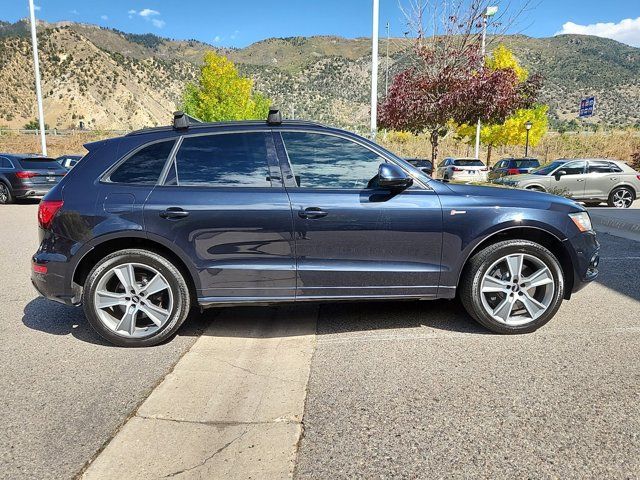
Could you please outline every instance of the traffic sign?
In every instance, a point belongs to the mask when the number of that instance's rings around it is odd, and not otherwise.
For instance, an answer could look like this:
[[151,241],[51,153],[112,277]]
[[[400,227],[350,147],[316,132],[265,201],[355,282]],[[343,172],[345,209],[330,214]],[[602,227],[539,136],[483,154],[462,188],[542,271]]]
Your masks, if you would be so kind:
[[592,97],[587,97],[582,99],[580,105],[579,116],[580,118],[592,116],[594,114],[595,104],[595,96],[590,96]]

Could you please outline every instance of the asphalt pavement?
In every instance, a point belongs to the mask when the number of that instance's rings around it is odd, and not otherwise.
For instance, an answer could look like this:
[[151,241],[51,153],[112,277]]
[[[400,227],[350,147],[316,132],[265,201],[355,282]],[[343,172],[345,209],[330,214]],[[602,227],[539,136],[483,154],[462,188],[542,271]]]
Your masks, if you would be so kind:
[[297,479],[383,478],[640,478],[640,243],[604,234],[600,236],[603,248],[600,279],[573,297],[549,324],[535,333],[519,336],[493,336],[474,323],[457,303],[444,301],[416,303],[345,304],[321,307],[319,315],[316,348],[312,362],[296,475]]
[[30,282],[30,258],[37,248],[37,204],[0,205],[0,362],[2,366],[0,398],[1,439],[0,444],[0,479],[62,479],[74,477],[111,437],[130,414],[148,395],[196,340],[203,321],[196,320],[182,329],[178,337],[166,344],[151,349],[124,349],[111,346],[100,339],[87,324],[81,309],[62,306],[39,297]]

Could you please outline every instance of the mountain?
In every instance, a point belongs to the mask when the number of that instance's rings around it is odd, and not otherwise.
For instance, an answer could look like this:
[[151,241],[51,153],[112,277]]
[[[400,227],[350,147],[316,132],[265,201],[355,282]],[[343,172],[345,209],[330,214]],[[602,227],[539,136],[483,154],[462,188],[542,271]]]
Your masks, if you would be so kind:
[[[361,130],[366,130],[369,108],[370,38],[348,39],[330,36],[274,38],[264,40],[241,49],[220,49],[195,40],[173,40],[149,34],[131,34],[87,24],[63,22],[53,24],[39,23],[38,32],[46,123],[52,127],[71,128],[82,122],[90,129],[129,129],[168,123],[172,111],[176,109],[185,83],[195,79],[204,51],[214,49],[232,59],[243,73],[254,77],[256,88],[270,97],[286,114]],[[515,34],[501,40],[531,72],[540,72],[546,79],[542,100],[549,104],[552,120],[556,125],[575,119],[580,97],[595,94],[597,115],[589,121],[615,127],[640,124],[640,50],[611,40],[588,36],[564,35],[548,38],[535,38]],[[28,21],[14,23],[0,22],[0,125],[20,127],[36,117],[33,81],[33,70]],[[391,39],[389,45],[389,66],[390,78],[407,66],[411,55],[411,39]],[[380,92],[384,96],[387,39],[381,39]],[[490,39],[489,50],[498,44]]]

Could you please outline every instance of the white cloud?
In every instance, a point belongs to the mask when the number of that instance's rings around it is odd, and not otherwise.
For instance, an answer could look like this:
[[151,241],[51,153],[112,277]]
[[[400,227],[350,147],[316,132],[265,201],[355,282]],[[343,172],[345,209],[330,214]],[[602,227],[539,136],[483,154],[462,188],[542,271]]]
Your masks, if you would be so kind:
[[606,23],[598,23],[586,25],[582,25],[571,22],[564,23],[561,31],[557,32],[556,35],[563,34],[576,34],[591,35],[613,39],[632,46],[640,47],[640,17],[634,19],[630,18],[624,19],[617,23],[610,22]]
[[166,24],[167,23],[163,20],[157,19],[152,19],[151,21],[154,26],[158,28],[163,28]]
[[106,15],[101,15],[101,17],[100,18],[105,21],[109,19],[110,18]]
[[79,14],[78,10],[74,9],[69,12],[73,15],[77,15]]
[[41,10],[41,6],[37,5],[34,4],[34,9],[35,11],[39,11]]
[[128,12],[129,15],[133,15],[137,14],[137,11],[133,9],[130,9]]
[[216,43],[220,42],[222,38],[218,35],[216,35],[213,40],[214,43]]
[[153,16],[160,15],[160,13],[159,11],[146,8],[139,12],[139,15],[143,17],[148,17]]

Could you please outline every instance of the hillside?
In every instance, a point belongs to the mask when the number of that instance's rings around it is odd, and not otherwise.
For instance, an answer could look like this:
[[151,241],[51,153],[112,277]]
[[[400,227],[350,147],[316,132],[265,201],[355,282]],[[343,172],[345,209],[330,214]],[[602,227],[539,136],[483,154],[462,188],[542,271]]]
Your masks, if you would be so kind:
[[[66,22],[55,24],[39,24],[39,42],[46,120],[51,127],[68,128],[76,126],[82,120],[89,129],[129,129],[166,123],[178,103],[185,82],[194,79],[204,51],[215,47],[196,41],[176,41],[155,36],[130,34],[90,25]],[[366,128],[369,106],[370,40],[317,36],[266,39],[242,49],[216,49],[237,63],[242,72],[255,78],[257,89],[268,95],[288,114],[362,130]],[[597,116],[591,121],[616,127],[640,124],[640,50],[614,41],[595,37],[568,35],[538,39],[517,35],[502,40],[532,72],[541,72],[546,79],[543,97],[550,105],[553,122],[574,120],[579,98],[591,93],[597,97]],[[36,116],[30,43],[27,22],[12,23],[0,22],[0,125],[20,127]],[[410,39],[390,39],[390,76],[406,66],[410,53]],[[387,61],[381,57],[380,92],[384,96],[384,75]],[[380,52],[386,52],[386,40],[382,38]]]

